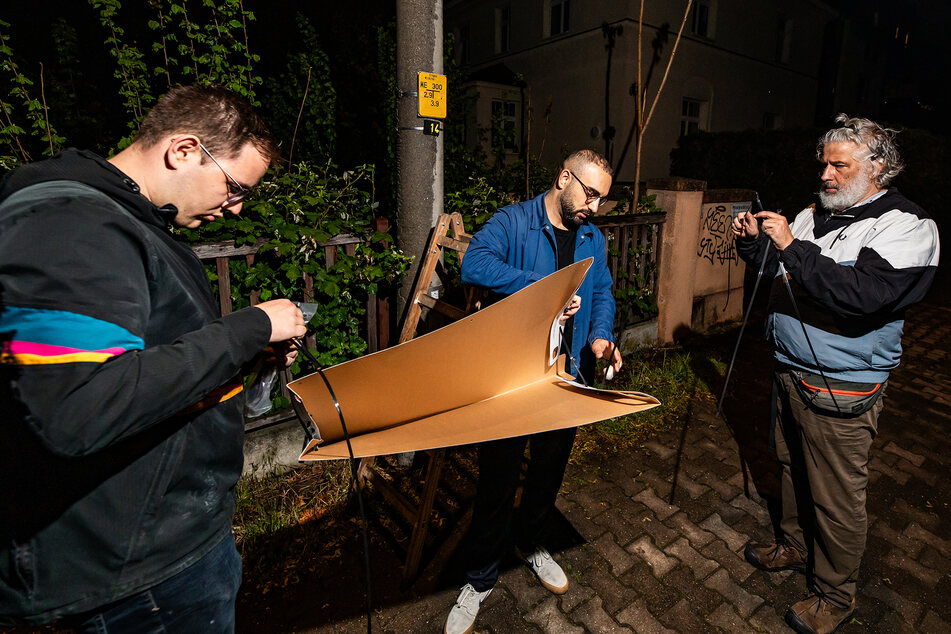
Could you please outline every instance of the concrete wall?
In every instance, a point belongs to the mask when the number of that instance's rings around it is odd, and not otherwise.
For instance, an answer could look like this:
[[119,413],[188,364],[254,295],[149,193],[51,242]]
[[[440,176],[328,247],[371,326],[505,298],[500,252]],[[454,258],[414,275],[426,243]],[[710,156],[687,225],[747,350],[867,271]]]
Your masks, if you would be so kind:
[[745,265],[737,256],[729,227],[734,215],[750,208],[753,192],[746,190],[723,190],[705,191],[705,182],[680,178],[649,180],[647,193],[655,195],[657,206],[667,212],[660,255],[658,299],[657,340],[662,343],[669,343],[693,331],[704,331],[719,323],[742,317]]

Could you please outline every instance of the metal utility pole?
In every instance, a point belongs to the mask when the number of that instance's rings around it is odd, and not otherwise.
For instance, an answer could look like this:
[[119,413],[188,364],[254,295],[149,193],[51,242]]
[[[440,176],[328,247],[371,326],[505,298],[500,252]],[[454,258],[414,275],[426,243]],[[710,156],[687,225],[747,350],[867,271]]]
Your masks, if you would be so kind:
[[404,279],[398,295],[397,314],[403,316],[407,299],[410,295],[430,232],[437,218],[443,211],[443,171],[444,149],[443,138],[438,134],[441,129],[441,121],[421,118],[421,113],[429,117],[440,115],[425,114],[429,105],[441,106],[442,118],[445,117],[445,80],[433,94],[432,75],[443,76],[443,0],[397,0],[397,45],[398,134],[397,155],[398,183],[398,245],[403,253],[414,256],[414,263]]

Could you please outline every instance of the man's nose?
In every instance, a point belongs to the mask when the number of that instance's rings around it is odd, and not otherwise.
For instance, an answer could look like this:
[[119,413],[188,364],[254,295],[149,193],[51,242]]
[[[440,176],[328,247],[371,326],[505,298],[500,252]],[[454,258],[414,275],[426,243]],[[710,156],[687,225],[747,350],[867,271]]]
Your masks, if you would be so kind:
[[835,171],[834,167],[830,165],[826,165],[823,171],[822,170],[821,180],[826,181],[834,181]]
[[243,205],[243,201],[240,201],[222,208],[235,215],[239,214]]

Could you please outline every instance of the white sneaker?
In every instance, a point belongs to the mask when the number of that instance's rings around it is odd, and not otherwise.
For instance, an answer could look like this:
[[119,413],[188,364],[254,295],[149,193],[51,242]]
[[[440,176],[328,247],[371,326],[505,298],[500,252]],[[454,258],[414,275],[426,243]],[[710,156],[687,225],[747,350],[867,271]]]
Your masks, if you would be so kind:
[[528,565],[537,576],[542,585],[554,594],[563,594],[567,591],[569,583],[566,575],[562,569],[545,548],[540,547],[525,559]]
[[483,602],[491,592],[492,588],[483,592],[476,591],[472,585],[468,583],[462,588],[456,601],[449,614],[444,630],[445,634],[468,634],[472,631],[475,619]]

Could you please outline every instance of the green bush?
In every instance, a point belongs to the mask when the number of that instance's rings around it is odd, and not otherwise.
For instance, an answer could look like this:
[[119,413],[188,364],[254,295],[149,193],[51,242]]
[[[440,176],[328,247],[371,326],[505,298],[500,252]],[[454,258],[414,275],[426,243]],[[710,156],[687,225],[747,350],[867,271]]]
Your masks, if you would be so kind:
[[[316,355],[321,364],[329,365],[362,355],[367,351],[366,334],[362,329],[367,295],[381,293],[405,272],[411,259],[398,251],[389,232],[375,231],[374,224],[378,203],[372,199],[374,168],[365,165],[340,174],[334,164],[314,165],[302,163],[288,171],[272,168],[251,199],[245,203],[239,216],[228,217],[195,230],[180,230],[191,243],[233,240],[238,245],[252,244],[263,237],[266,241],[251,267],[240,260],[232,264],[232,297],[236,309],[246,306],[252,291],[259,289],[262,301],[283,297],[304,300],[303,273],[313,276],[313,301],[321,306],[310,325],[316,340]],[[360,239],[353,257],[338,249],[336,262],[328,266],[322,244],[338,234],[351,234]],[[209,266],[209,276],[215,280],[214,268]]]

